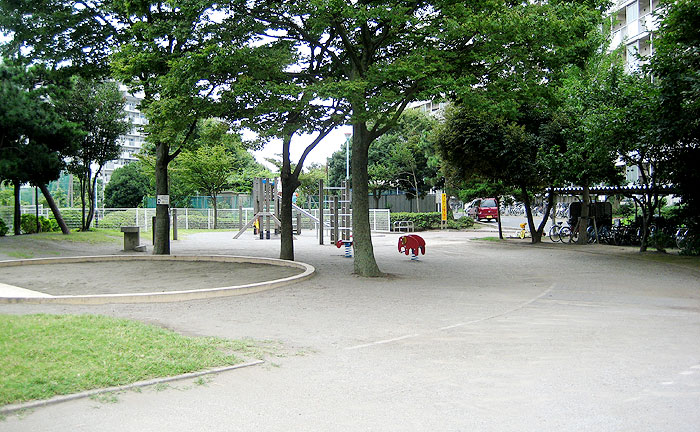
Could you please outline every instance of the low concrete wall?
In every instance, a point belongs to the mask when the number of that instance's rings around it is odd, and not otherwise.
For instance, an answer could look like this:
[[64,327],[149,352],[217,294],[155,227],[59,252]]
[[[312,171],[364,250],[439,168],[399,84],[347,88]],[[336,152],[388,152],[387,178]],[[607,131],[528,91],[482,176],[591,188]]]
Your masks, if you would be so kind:
[[112,261],[186,261],[195,262],[199,261],[262,264],[297,268],[303,271],[300,274],[280,279],[249,284],[215,288],[164,292],[87,295],[66,296],[50,296],[45,294],[41,296],[17,295],[21,291],[11,290],[4,291],[0,288],[0,303],[20,303],[43,304],[51,303],[62,304],[94,304],[127,303],[171,302],[249,294],[272,289],[308,279],[315,273],[315,268],[308,264],[271,258],[220,255],[216,256],[138,255],[110,255],[106,256],[71,257],[61,258],[44,258],[21,260],[0,261],[0,268],[7,267],[47,264],[57,264]]

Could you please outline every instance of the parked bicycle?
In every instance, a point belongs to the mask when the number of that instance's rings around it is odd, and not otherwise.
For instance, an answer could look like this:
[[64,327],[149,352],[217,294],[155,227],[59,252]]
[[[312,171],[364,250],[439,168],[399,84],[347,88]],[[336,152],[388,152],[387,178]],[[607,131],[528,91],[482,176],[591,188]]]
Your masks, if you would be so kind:
[[558,222],[552,226],[549,231],[548,235],[551,241],[554,242],[562,241],[560,234],[561,231],[564,227],[569,228],[568,226],[564,226],[562,222]]
[[684,227],[680,227],[676,230],[675,237],[675,242],[678,249],[684,249],[687,245],[689,237],[688,234],[688,228]]

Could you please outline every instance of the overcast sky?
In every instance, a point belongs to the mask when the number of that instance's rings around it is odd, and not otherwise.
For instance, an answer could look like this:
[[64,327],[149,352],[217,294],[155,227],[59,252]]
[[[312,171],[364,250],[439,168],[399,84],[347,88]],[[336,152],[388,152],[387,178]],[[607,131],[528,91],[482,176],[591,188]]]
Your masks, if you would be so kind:
[[[335,129],[309,153],[305,161],[304,166],[305,167],[314,162],[325,165],[327,158],[330,158],[333,153],[339,150],[346,139],[345,133],[352,133],[352,126],[342,126]],[[306,135],[295,136],[290,149],[290,154],[292,163],[297,163],[307,145],[313,141],[314,136]],[[274,140],[267,144],[262,150],[254,152],[256,159],[267,166],[270,165],[265,162],[265,157],[273,157],[277,154],[281,154],[282,150],[282,140]]]

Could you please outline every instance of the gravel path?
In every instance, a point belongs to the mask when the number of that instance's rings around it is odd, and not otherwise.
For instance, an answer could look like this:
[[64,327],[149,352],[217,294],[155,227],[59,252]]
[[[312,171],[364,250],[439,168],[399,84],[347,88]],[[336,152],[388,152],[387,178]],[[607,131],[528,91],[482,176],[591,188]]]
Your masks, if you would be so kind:
[[[531,245],[517,241],[501,243],[473,240],[493,233],[424,232],[427,252],[417,263],[397,251],[397,234],[375,234],[373,238],[378,264],[389,277],[370,279],[352,276],[352,260],[343,257],[343,249],[319,245],[308,231],[296,241],[297,260],[316,266],[318,275],[306,282],[254,295],[176,303],[102,306],[0,305],[0,313],[101,313],[155,323],[188,334],[279,341],[283,348],[263,366],[218,375],[205,386],[121,394],[116,405],[80,400],[44,408],[22,417],[12,416],[0,424],[2,431],[183,431],[200,430],[223,431],[428,431],[698,431],[700,422],[700,270],[651,260],[625,249],[599,246]],[[222,254],[278,257],[279,240],[254,241],[251,234],[231,241],[232,233],[203,233],[172,243],[172,254]],[[101,246],[95,252],[116,253]],[[60,254],[80,254],[71,249]]]

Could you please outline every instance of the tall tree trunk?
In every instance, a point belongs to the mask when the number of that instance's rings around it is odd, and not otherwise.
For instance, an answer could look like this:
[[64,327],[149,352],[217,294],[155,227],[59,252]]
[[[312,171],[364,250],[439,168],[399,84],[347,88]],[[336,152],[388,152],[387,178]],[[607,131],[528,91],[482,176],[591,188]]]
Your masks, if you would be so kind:
[[292,210],[292,198],[295,191],[300,184],[298,180],[291,172],[290,167],[283,167],[281,171],[282,195],[280,211],[281,233],[281,238],[280,259],[287,260],[294,260],[295,256],[294,252]]
[[590,195],[588,183],[589,182],[585,181],[583,187],[581,211],[579,227],[578,226],[579,234],[577,243],[583,245],[588,244],[588,235],[587,230],[589,222],[589,211]]
[[212,196],[212,202],[214,213],[214,222],[213,227],[214,229],[218,229],[218,214],[217,199],[217,195],[215,194],[211,194]]
[[353,207],[352,216],[353,243],[354,253],[354,272],[360,276],[377,277],[383,275],[376,262],[373,250],[369,217],[368,172],[367,162],[368,158],[368,150],[371,143],[370,136],[366,122],[359,121],[353,124],[352,163],[352,203]]
[[[158,255],[170,255],[170,244],[169,233],[170,229],[169,210],[169,204],[156,204],[156,220],[154,245],[153,254]],[[156,144],[155,179],[156,177],[156,196],[169,196],[168,177],[169,151],[169,147],[166,143],[160,142]]]
[[381,198],[381,191],[374,189],[372,193],[375,204],[374,208],[377,209],[379,208],[379,202]]
[[419,213],[421,212],[420,208],[419,193],[416,175],[415,176],[415,171],[416,170],[412,171],[413,181],[415,190],[416,206],[417,212]]
[[70,230],[67,226],[64,220],[56,203],[45,184],[38,185],[48,204],[51,209],[55,219],[60,227],[63,234],[70,234]]
[[499,239],[503,241],[502,223],[500,211],[500,197],[496,196],[497,215],[498,219],[497,218],[498,227]]
[[554,190],[551,186],[550,189],[542,220],[537,228],[537,232],[538,242],[541,242],[542,237],[544,233],[544,229],[548,220],[549,219],[554,200]]
[[87,182],[85,178],[85,173],[82,173],[79,180],[81,193],[81,231],[87,231],[86,220],[86,196]]
[[521,191],[525,208],[528,225],[531,235],[531,241],[533,244],[541,242],[541,237],[535,228],[530,199],[527,190],[526,186],[521,186]]
[[20,181],[16,179],[12,181],[14,190],[14,216],[13,227],[14,235],[21,235],[21,201],[20,199],[21,185]]
[[38,233],[42,232],[42,228],[40,220],[39,212],[38,195],[38,190],[35,186],[34,191],[35,216],[36,230],[37,234]]
[[283,157],[282,166],[280,170],[280,179],[282,183],[282,197],[280,205],[281,238],[280,255],[280,259],[287,260],[294,260],[295,256],[294,252],[293,225],[292,219],[293,207],[293,194],[300,184],[297,173],[292,171],[290,152],[291,142],[294,132],[283,135]]
[[96,188],[97,178],[99,170],[96,172],[93,178],[91,170],[89,170],[87,179],[88,183],[87,191],[88,197],[89,208],[87,213],[86,222],[86,229],[89,230],[93,220],[95,216],[96,202]]

